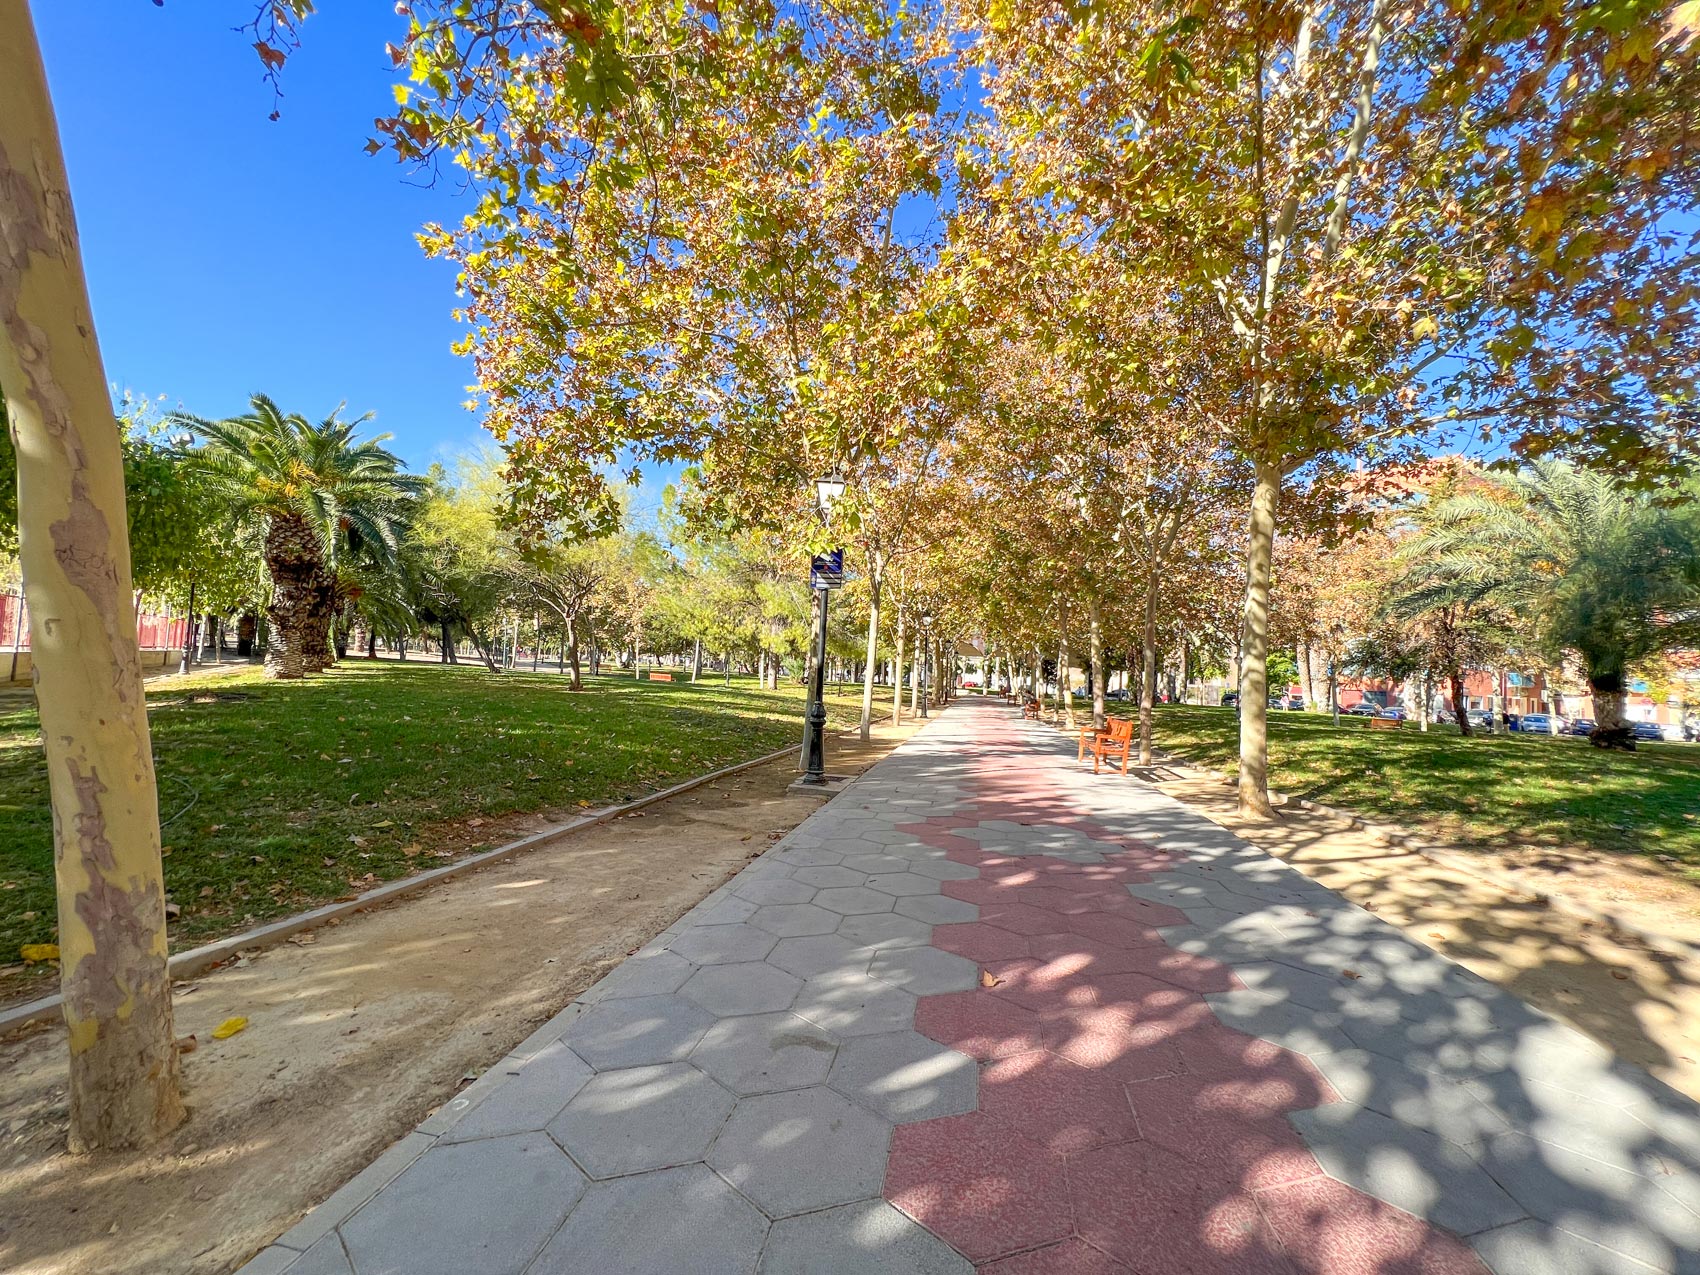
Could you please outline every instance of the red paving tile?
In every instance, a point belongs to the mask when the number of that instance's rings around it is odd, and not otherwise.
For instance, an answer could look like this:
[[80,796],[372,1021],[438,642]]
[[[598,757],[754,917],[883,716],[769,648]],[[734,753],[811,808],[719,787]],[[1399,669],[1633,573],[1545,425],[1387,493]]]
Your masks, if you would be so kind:
[[1023,936],[981,923],[962,923],[934,926],[931,938],[931,946],[983,963],[1023,959],[1030,956],[1028,940]]
[[[1167,948],[1156,928],[1186,922],[1177,908],[1127,895],[1125,884],[1151,880],[1179,857],[1137,839],[1117,837],[1031,773],[988,771],[982,763],[982,797],[963,813],[932,817],[904,829],[981,873],[975,880],[943,883],[943,893],[980,906],[978,922],[934,927],[933,945],[976,961],[999,981],[991,988],[920,998],[915,1029],[980,1061],[979,1111],[896,1128],[886,1176],[886,1198],[977,1263],[982,1275],[1487,1275],[1463,1242],[1323,1174],[1285,1115],[1338,1098],[1307,1059],[1217,1021],[1202,994],[1242,986],[1227,965]],[[1100,844],[1104,864],[990,853],[959,831],[992,818],[1069,829]]]
[[1043,1046],[1042,1023],[1032,1011],[978,989],[972,991],[924,997],[918,1002],[914,1029],[934,1040],[982,1061],[1029,1051]]
[[1420,1219],[1331,1178],[1323,1177],[1259,1193],[1257,1202],[1297,1268],[1309,1275],[1489,1275],[1489,1271],[1463,1241],[1432,1228]]
[[1140,1133],[1124,1086],[1103,1072],[1079,1066],[1050,1051],[1038,1050],[1002,1058],[982,1068],[979,1088],[980,1110],[1017,1130],[1023,1136],[1063,1155],[1106,1144],[1137,1139]]
[[1008,1127],[979,1112],[898,1126],[894,1133],[885,1178],[885,1198],[973,1261],[985,1261],[1066,1239],[1073,1230],[1062,1157],[1013,1133]]
[[1293,1275],[1274,1231],[1262,1215],[1253,1196],[1217,1179],[1174,1153],[1143,1143],[1123,1143],[1088,1151],[1068,1161],[1069,1192],[1080,1237],[1139,1272],[1155,1275]]
[[1128,1275],[1129,1268],[1077,1238],[977,1267],[979,1275]]

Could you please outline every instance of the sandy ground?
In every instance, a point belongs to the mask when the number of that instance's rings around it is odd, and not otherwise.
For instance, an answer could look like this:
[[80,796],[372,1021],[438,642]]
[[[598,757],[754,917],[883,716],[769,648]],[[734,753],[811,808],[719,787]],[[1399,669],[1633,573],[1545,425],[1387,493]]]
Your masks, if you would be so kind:
[[[177,987],[176,1030],[198,1041],[182,1061],[191,1119],[162,1147],[144,1154],[83,1158],[67,1156],[63,1032],[55,1024],[0,1041],[0,1269],[13,1275],[209,1275],[232,1271],[612,967],[816,808],[816,799],[785,795],[795,767],[788,758],[677,797],[415,896],[239,961]],[[829,768],[857,774],[913,731],[905,727],[879,729],[871,746],[838,739],[829,744]],[[237,1014],[250,1019],[248,1028],[223,1042],[211,1039],[213,1027]],[[499,830],[516,837],[531,829],[515,820]]]
[[[1389,844],[1333,815],[1283,808],[1274,823],[1240,819],[1230,784],[1186,767],[1160,767],[1153,773],[1160,788],[1444,954],[1545,1011],[1574,1024],[1679,1090],[1700,1100],[1700,917],[1700,890],[1648,866],[1598,854],[1516,847],[1497,852],[1467,849],[1448,852],[1444,864]],[[1691,944],[1687,956],[1676,956],[1570,914],[1470,871],[1477,866],[1624,918],[1629,923]]]

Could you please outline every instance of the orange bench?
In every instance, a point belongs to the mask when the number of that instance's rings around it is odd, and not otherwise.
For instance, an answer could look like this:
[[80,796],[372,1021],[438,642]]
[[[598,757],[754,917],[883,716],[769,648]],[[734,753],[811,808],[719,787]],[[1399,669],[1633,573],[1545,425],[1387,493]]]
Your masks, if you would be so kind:
[[670,682],[674,680],[673,675],[669,672],[650,671],[648,680]]
[[1024,719],[1038,719],[1040,714],[1040,704],[1038,700],[1030,698],[1023,703],[1022,708]]
[[1091,743],[1095,774],[1100,773],[1101,763],[1107,758],[1113,760],[1119,756],[1121,763],[1121,772],[1124,776],[1128,773],[1134,730],[1134,721],[1128,718],[1112,718],[1105,730],[1096,734]]
[[1397,730],[1401,728],[1402,720],[1395,718],[1370,717],[1367,721],[1367,730]]

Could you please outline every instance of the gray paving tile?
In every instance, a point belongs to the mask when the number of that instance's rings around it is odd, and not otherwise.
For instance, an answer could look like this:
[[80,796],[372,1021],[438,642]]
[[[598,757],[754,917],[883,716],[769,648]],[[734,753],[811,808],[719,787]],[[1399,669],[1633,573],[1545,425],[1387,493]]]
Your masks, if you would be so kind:
[[768,1227],[766,1219],[718,1175],[703,1165],[690,1165],[592,1184],[579,1205],[543,1251],[528,1275],[731,1275],[754,1275]]
[[775,1222],[763,1254],[760,1275],[913,1275],[972,1275],[973,1264],[882,1199],[870,1199]]
[[1530,1219],[1484,1232],[1471,1238],[1470,1243],[1495,1275],[1662,1275],[1659,1269],[1594,1244],[1541,1222]]
[[910,896],[898,900],[894,910],[901,915],[930,924],[943,924],[967,922],[977,920],[980,912],[976,905],[941,895],[931,896]]
[[687,1055],[714,1018],[693,1002],[674,995],[611,1000],[591,1007],[571,1024],[562,1038],[570,1048],[597,1071],[675,1061]]
[[818,976],[805,981],[792,1007],[793,1011],[840,1037],[885,1033],[911,1028],[917,1003],[915,995],[888,982],[860,973],[837,973]]
[[605,1072],[595,1077],[548,1126],[548,1132],[594,1179],[687,1163],[702,1158],[733,1106],[733,1097],[706,1074],[686,1062]]
[[831,972],[865,973],[873,955],[872,950],[838,935],[825,935],[780,940],[767,958],[768,962],[783,970],[803,978],[808,978]]
[[844,867],[871,875],[904,873],[908,866],[908,860],[898,855],[881,852],[870,854],[855,855],[845,858]]
[[979,876],[978,868],[941,858],[931,858],[912,861],[909,867],[909,871],[941,881],[973,879]]
[[261,1250],[237,1270],[236,1275],[286,1275],[287,1269],[301,1258],[301,1251],[274,1244]]
[[589,989],[580,999],[587,1002],[665,994],[675,991],[694,972],[695,966],[681,956],[657,948],[643,950],[627,958]]
[[898,897],[913,895],[937,895],[941,888],[938,880],[909,871],[875,873],[869,877],[867,883],[869,887]]
[[531,1131],[540,1131],[591,1079],[594,1070],[563,1043],[557,1041],[520,1065],[512,1066],[490,1094],[439,1137],[444,1144]]
[[841,1047],[827,1083],[895,1124],[969,1112],[977,1106],[977,1068],[972,1058],[937,1043],[911,1030],[847,1039]]
[[845,915],[877,913],[891,911],[895,901],[894,896],[861,886],[855,887],[834,887],[820,890],[814,899],[818,906]]
[[667,944],[670,951],[698,965],[706,965],[761,960],[771,951],[776,941],[776,935],[745,922],[735,925],[698,926],[682,931]]
[[735,924],[747,921],[757,910],[760,905],[742,898],[727,896],[705,907],[700,906],[689,914],[689,922],[694,925],[714,925]]
[[868,969],[871,976],[922,996],[969,990],[979,984],[979,968],[976,963],[958,955],[930,947],[913,947],[882,950],[876,954]]
[[801,867],[794,873],[794,879],[815,888],[858,886],[864,884],[867,874],[859,872],[840,866]]
[[1206,995],[1205,999],[1219,1020],[1229,1026],[1294,1051],[1312,1056],[1356,1048],[1354,1042],[1342,1028],[1340,1015],[1299,1005],[1281,995],[1244,990]]
[[816,1087],[789,1092],[768,1094],[741,1100],[710,1152],[708,1163],[768,1215],[775,1219],[867,1198],[881,1190],[892,1125],[828,1088]]
[[840,936],[856,944],[872,948],[917,947],[927,945],[931,938],[933,925],[891,912],[844,916],[836,930]]
[[757,904],[787,904],[806,903],[814,896],[815,888],[793,879],[778,880],[741,880],[732,886],[733,893],[739,897]]
[[1314,1055],[1311,1061],[1347,1102],[1362,1106],[1415,1128],[1426,1130],[1471,1151],[1479,1150],[1487,1138],[1511,1128],[1502,1114],[1486,1103],[1467,1085],[1441,1074],[1410,1069],[1396,1061],[1361,1049]]
[[541,1133],[526,1134],[430,1149],[339,1229],[358,1275],[520,1275],[585,1190],[586,1179],[554,1142]]
[[750,919],[750,923],[779,937],[796,937],[834,932],[843,918],[840,914],[812,904],[789,904],[785,905],[763,905]]
[[1674,1265],[1678,1255],[1700,1253],[1700,1218],[1650,1179],[1578,1153],[1537,1141],[1518,1132],[1492,1138],[1479,1160],[1488,1173],[1532,1216],[1594,1243],[1658,1267]]
[[393,1144],[328,1198],[312,1209],[298,1222],[278,1238],[277,1245],[300,1252],[308,1248],[343,1222],[435,1145],[435,1139],[414,1131]]
[[763,1013],[786,1009],[792,1004],[802,986],[802,980],[763,961],[704,966],[679,991],[680,995],[695,1002],[717,1017]]
[[781,1012],[723,1019],[710,1028],[691,1055],[691,1061],[735,1093],[745,1095],[797,1088],[821,1082],[830,1072],[838,1041],[818,1024],[791,1013]]
[[340,1237],[333,1233],[323,1237],[304,1253],[295,1264],[287,1268],[288,1275],[354,1275],[354,1270]]
[[1289,1117],[1327,1174],[1393,1205],[1464,1236],[1526,1217],[1526,1209],[1500,1188],[1464,1149],[1422,1130],[1411,1128],[1378,1113],[1343,1102],[1311,1110],[1290,1113]]
[[774,854],[775,861],[794,868],[811,867],[826,867],[840,865],[844,856],[815,844],[795,844],[787,844],[784,849]]

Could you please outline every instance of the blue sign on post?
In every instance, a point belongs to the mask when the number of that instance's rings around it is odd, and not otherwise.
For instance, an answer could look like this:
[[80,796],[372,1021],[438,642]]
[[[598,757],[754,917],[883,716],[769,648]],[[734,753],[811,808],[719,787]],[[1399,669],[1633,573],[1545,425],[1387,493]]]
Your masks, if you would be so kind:
[[836,549],[825,553],[816,555],[811,559],[810,586],[815,589],[833,589],[840,588],[844,585],[843,549]]

